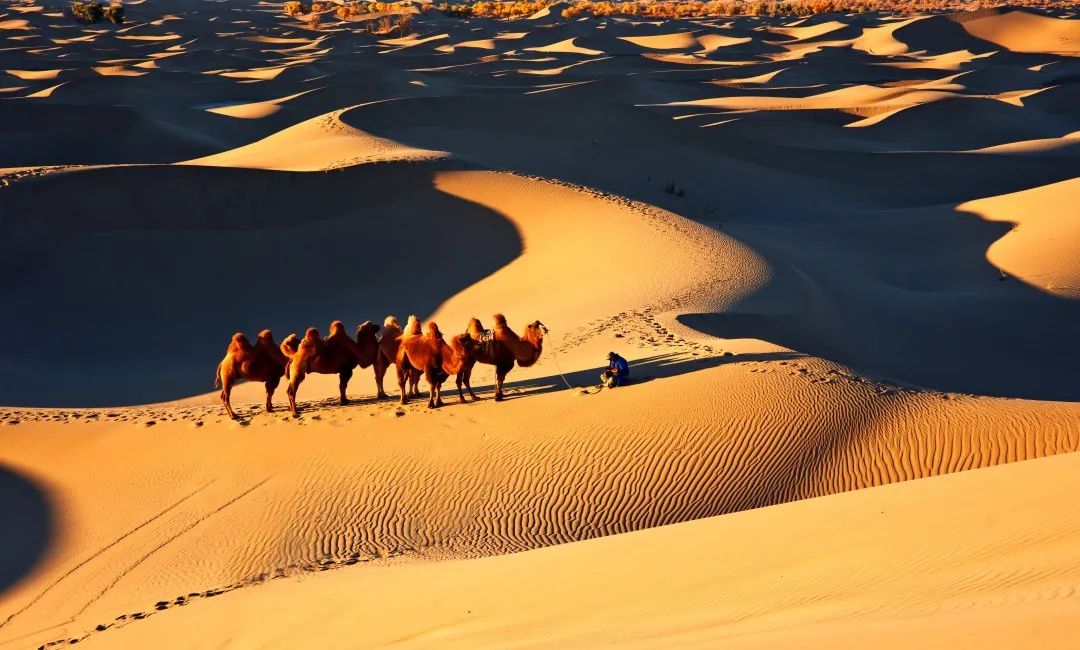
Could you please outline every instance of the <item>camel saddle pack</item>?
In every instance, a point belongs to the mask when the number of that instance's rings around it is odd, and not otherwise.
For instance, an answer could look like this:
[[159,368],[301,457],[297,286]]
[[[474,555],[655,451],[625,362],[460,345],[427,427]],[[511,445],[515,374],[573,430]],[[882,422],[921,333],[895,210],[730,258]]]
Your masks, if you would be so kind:
[[495,334],[494,329],[485,329],[480,333],[480,337],[476,341],[484,353],[489,356],[494,356],[494,350]]

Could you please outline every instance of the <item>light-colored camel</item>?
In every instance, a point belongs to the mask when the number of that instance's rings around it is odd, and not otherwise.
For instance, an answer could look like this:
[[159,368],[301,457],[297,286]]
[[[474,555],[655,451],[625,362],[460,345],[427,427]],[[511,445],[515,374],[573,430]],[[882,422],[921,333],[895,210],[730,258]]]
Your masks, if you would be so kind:
[[[388,315],[384,321],[382,335],[374,365],[374,370],[377,387],[377,399],[388,398],[384,390],[384,377],[389,367],[396,364],[401,343],[404,339],[422,336],[421,324],[418,318],[414,315],[409,316],[404,330],[394,315]],[[408,396],[418,396],[420,373],[416,372],[408,375]]]
[[329,335],[324,339],[320,338],[318,330],[312,327],[307,330],[303,339],[299,339],[293,333],[280,344],[281,351],[289,360],[285,375],[288,381],[287,392],[291,411],[294,417],[298,415],[295,399],[298,388],[307,373],[339,374],[340,405],[349,403],[346,393],[347,386],[355,367],[365,368],[373,364],[378,354],[377,325],[367,321],[358,326],[355,340],[349,337],[341,320],[330,323]]
[[272,396],[286,370],[288,360],[275,343],[270,329],[266,329],[258,334],[255,346],[242,332],[234,334],[223,359],[218,365],[215,372],[215,387],[221,386],[221,400],[230,418],[237,419],[231,405],[231,389],[241,379],[264,382],[266,392],[266,412],[273,412]]
[[[442,385],[451,374],[459,374],[471,356],[475,343],[468,334],[462,334],[452,337],[449,342],[445,340],[436,323],[429,321],[424,335],[404,338],[401,342],[396,360],[399,388],[401,392],[401,404],[407,404],[406,381],[413,374],[423,374],[429,385],[429,408],[443,407],[441,396]],[[464,394],[459,390],[459,400],[464,402]]]
[[478,399],[471,387],[471,373],[476,362],[496,366],[496,383],[495,400],[500,401],[504,398],[503,385],[506,376],[516,362],[519,367],[529,367],[536,363],[542,353],[543,339],[548,330],[538,319],[527,325],[523,335],[519,336],[507,326],[505,317],[501,314],[495,314],[493,331],[490,338],[486,337],[484,328],[478,319],[473,318],[469,321],[466,332],[477,344],[457,379],[460,392],[462,382],[473,399]]

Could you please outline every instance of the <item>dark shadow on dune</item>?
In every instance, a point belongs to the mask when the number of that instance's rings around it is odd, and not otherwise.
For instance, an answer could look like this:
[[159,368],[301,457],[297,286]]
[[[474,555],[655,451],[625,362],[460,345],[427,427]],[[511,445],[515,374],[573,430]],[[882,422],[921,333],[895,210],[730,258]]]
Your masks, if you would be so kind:
[[0,263],[3,338],[0,342],[0,393],[5,404],[44,406],[98,406],[165,401],[212,390],[213,372],[235,330],[253,334],[271,326],[277,339],[315,325],[325,334],[330,320],[342,319],[351,333],[364,319],[380,323],[386,315],[430,314],[446,299],[504,266],[520,254],[522,243],[514,226],[494,211],[438,191],[432,184],[436,170],[450,166],[389,163],[365,165],[327,173],[295,173],[203,167],[132,167],[65,173],[7,187],[0,203],[0,228],[8,247]]
[[[789,360],[804,357],[800,352],[770,352],[725,356],[691,357],[681,353],[666,353],[637,359],[628,357],[631,367],[631,379],[627,388],[646,383],[653,380],[672,377],[730,364]],[[566,381],[575,389],[594,388],[600,383],[601,366],[594,368],[566,373],[562,378],[559,374],[528,380],[508,381],[504,384],[508,400],[567,390]],[[475,390],[493,391],[493,385],[474,385]],[[452,380],[444,387],[444,394],[450,394],[448,388]]]
[[968,212],[943,206],[922,213],[906,226],[894,223],[890,230],[862,239],[863,254],[878,253],[875,267],[864,277],[849,269],[828,267],[834,245],[838,256],[851,255],[842,243],[811,239],[778,248],[775,231],[764,238],[751,230],[735,233],[768,258],[776,273],[772,282],[725,313],[680,314],[681,324],[720,338],[756,338],[842,363],[869,375],[936,390],[1014,398],[1080,401],[1080,342],[1075,335],[1076,323],[1080,323],[1080,301],[1059,297],[1005,274],[986,260],[986,250],[1013,228],[1010,223],[990,222]]
[[[0,552],[0,595],[28,574],[44,555],[55,532],[54,516],[50,504],[43,491],[29,479],[13,470],[0,466]],[[0,615],[0,625],[5,620]]]

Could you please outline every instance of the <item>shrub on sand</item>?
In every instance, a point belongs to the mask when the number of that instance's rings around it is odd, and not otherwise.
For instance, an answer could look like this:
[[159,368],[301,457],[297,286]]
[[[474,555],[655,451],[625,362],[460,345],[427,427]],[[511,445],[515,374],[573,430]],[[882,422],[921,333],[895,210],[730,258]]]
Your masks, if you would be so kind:
[[289,1],[284,3],[283,10],[286,15],[295,16],[310,13],[311,9],[310,6],[298,1]]
[[73,0],[70,4],[70,10],[73,17],[82,22],[89,23],[99,23],[106,20],[116,24],[124,23],[124,10],[120,4],[114,3],[107,6],[102,2],[91,0]]
[[[1051,9],[1066,9],[1080,7],[1080,0],[963,0],[679,0],[643,0],[620,2],[605,0],[573,0],[561,12],[562,18],[573,19],[584,16],[599,17],[620,15],[657,19],[702,18],[741,16],[806,16],[824,13],[844,13],[877,12],[911,14],[941,11],[970,11],[995,7],[1016,6]],[[450,16],[465,18],[477,17],[500,19],[515,19],[525,17],[554,4],[554,0],[480,0],[473,2],[435,4],[434,8]]]

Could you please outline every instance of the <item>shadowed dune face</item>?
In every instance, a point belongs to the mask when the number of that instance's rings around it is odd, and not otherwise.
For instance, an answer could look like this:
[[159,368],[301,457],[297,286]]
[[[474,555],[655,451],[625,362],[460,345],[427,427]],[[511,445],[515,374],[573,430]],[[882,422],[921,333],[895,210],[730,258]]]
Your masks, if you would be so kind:
[[[22,371],[0,382],[6,402],[33,405],[112,405],[169,400],[207,390],[215,362],[227,345],[230,330],[254,332],[270,326],[278,337],[339,318],[353,325],[391,312],[429,314],[444,300],[517,257],[522,247],[515,228],[494,212],[434,190],[431,172],[389,164],[319,174],[179,167],[92,170],[52,176],[11,189],[4,199],[3,235],[17,250],[0,262],[4,274],[21,280],[0,290],[6,307],[0,322],[11,333],[0,346],[0,359]],[[118,184],[124,186],[122,211],[114,208]],[[26,340],[49,340],[49,346],[26,346]],[[106,368],[111,380],[94,380]],[[93,331],[97,343],[88,346],[86,336]]]
[[[275,175],[246,168],[313,172],[390,161],[446,159],[573,183],[656,206],[735,236],[765,257],[779,279],[729,314],[684,322],[711,323],[704,331],[765,339],[848,362],[866,371],[933,388],[1022,397],[1079,399],[1077,375],[1063,360],[1075,352],[1071,328],[1080,278],[1069,264],[1057,262],[1051,278],[1030,252],[1015,264],[1021,284],[987,252],[1009,227],[986,227],[948,207],[1066,181],[1080,174],[1076,17],[997,10],[952,16],[829,15],[803,20],[759,17],[653,22],[614,17],[565,22],[556,14],[507,23],[463,21],[432,12],[415,17],[415,33],[397,39],[371,35],[364,22],[325,22],[317,29],[266,4],[213,20],[186,7],[143,3],[129,7],[133,25],[120,31],[85,28],[31,11],[0,58],[14,89],[0,107],[0,165],[186,162],[223,168],[217,171],[101,170],[51,179],[22,191],[26,169],[5,174],[0,213],[14,217],[3,226],[19,244],[2,267],[21,280],[2,291],[33,314],[11,325],[26,334],[61,316],[60,300],[71,300],[85,315],[119,309],[132,270],[169,287],[180,259],[166,252],[161,228],[147,224],[170,222],[169,236],[199,257],[198,271],[174,289],[195,305],[194,289],[257,267],[269,281],[250,282],[243,299],[208,298],[221,333],[272,325],[280,334],[337,316],[378,317],[386,311],[428,310],[514,256],[520,242],[451,283],[460,262],[437,265],[439,295],[407,309],[392,299],[420,277],[414,263],[395,265],[386,245],[354,258],[326,224],[348,222],[350,176]],[[382,278],[320,310],[296,296],[296,267],[326,265],[320,277],[362,276],[361,267]],[[128,307],[126,333],[163,326],[178,335],[190,324],[173,309]],[[421,173],[390,181],[402,220],[428,210],[410,188],[430,196],[430,179]],[[43,247],[30,230],[79,225],[88,246]],[[317,216],[325,242],[314,247],[288,244],[290,226]],[[185,396],[202,386],[191,366],[170,390],[147,390],[138,401]],[[70,343],[54,355],[78,373],[105,356]],[[86,271],[47,279],[31,259],[71,259]],[[192,337],[157,337],[186,354],[214,348],[196,326]],[[12,387],[15,402],[40,403],[30,397],[46,390],[45,373]],[[368,184],[355,206],[382,206],[384,190]],[[313,313],[297,324],[282,311],[286,299]],[[262,249],[242,243],[246,223],[262,229]],[[9,339],[0,349],[9,363],[30,363]],[[896,236],[894,220],[919,229],[911,241]],[[1025,208],[1020,204],[993,220],[1018,223]],[[1043,221],[1046,239],[1070,236]],[[106,271],[106,257],[127,263]],[[220,230],[205,242],[195,231]],[[146,262],[174,259],[171,269]],[[33,305],[42,291],[56,299]],[[107,326],[93,317],[78,326]],[[122,200],[136,211],[109,208]],[[157,196],[176,204],[162,211]],[[262,251],[248,259],[237,248]]]
[[0,533],[0,595],[16,584],[33,570],[53,541],[55,525],[52,508],[43,491],[33,481],[13,470],[0,465],[0,517],[5,522]]
[[[181,403],[82,409],[0,408],[3,458],[45,485],[62,512],[62,530],[31,524],[14,543],[0,586],[0,645],[109,644],[133,630],[220,608],[200,600],[280,577],[355,565],[390,575],[406,563],[500,555],[1080,449],[1080,404],[943,393],[927,389],[1079,400],[1076,231],[1080,62],[1064,53],[1080,21],[1063,11],[1035,22],[1013,12],[896,17],[877,14],[656,21],[612,17],[565,21],[555,9],[521,21],[459,20],[433,11],[415,15],[412,34],[372,34],[369,21],[286,16],[278,3],[126,2],[131,23],[122,27],[73,25],[50,2],[48,11],[19,13],[20,28],[0,35],[0,278],[0,403],[114,405],[182,398]],[[373,400],[369,369],[353,376],[350,405],[338,405],[336,375],[306,378],[300,418],[262,413],[263,386],[246,382],[233,397],[239,420],[228,420],[210,387],[213,371],[233,332],[272,328],[279,341],[293,331],[417,314],[452,337],[474,315],[490,327],[496,311],[520,334],[537,318],[549,328],[537,363],[513,370],[505,402],[449,403],[442,410]],[[958,609],[992,602],[994,616],[1009,610],[989,582],[1029,604],[1044,600],[1027,580],[1033,568],[988,562],[974,582],[948,575]],[[397,642],[473,641],[475,621],[459,611],[449,629],[415,608],[417,590],[391,591],[370,597],[401,604],[424,632]],[[785,568],[746,579],[778,585],[784,611],[821,612]],[[630,359],[632,382],[615,390],[595,388],[609,349]],[[899,522],[873,502],[866,512],[925,542],[917,508]],[[1018,553],[1063,540],[1059,521],[1047,516]],[[853,548],[843,528],[824,521],[835,545],[861,562],[876,536]],[[850,607],[863,615],[896,608],[869,587]],[[14,478],[15,510],[39,512],[35,495]],[[494,368],[478,366],[473,381],[481,398],[491,397]],[[277,612],[286,625],[318,637],[305,613]],[[984,520],[986,549],[1013,535]],[[770,627],[776,614],[751,595],[743,601]],[[745,571],[745,564],[713,548],[707,561]],[[769,543],[797,549],[777,519]],[[213,624],[196,630],[219,644],[231,637]],[[323,645],[358,645],[348,629]],[[36,539],[57,538],[44,562]],[[441,599],[446,583],[417,581]],[[678,543],[644,552],[681,556]],[[935,557],[948,566],[968,547]],[[676,646],[683,636],[645,641]],[[732,594],[724,580],[707,591]]]

